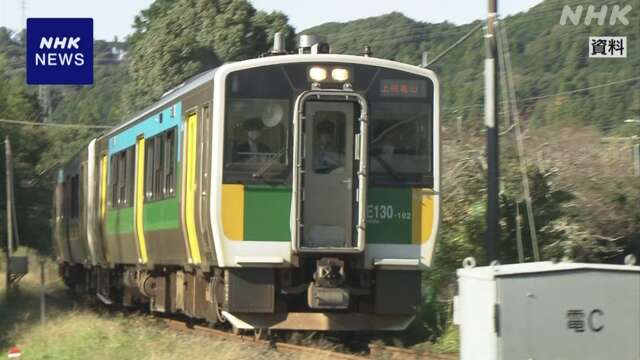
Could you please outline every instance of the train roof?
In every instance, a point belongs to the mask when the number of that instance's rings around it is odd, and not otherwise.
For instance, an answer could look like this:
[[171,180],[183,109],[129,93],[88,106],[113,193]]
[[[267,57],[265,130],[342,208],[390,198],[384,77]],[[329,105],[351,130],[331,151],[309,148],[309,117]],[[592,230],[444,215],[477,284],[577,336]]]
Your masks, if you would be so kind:
[[192,90],[209,82],[213,81],[215,72],[219,68],[215,68],[196,75],[182,83],[164,93],[162,97],[157,101],[138,112],[130,119],[118,125],[106,133],[99,136],[99,137],[108,136],[128,126],[143,117],[147,114],[155,109],[173,101]]
[[264,57],[226,63],[221,66],[196,75],[188,80],[164,93],[160,99],[136,114],[128,120],[118,125],[101,136],[108,136],[128,126],[146,115],[152,111],[169,103],[175,100],[186,93],[210,81],[214,80],[216,72],[222,68],[249,68],[257,66],[289,63],[298,62],[345,62],[393,68],[403,71],[418,72],[431,78],[432,80],[437,81],[437,78],[431,70],[400,62],[380,58],[340,54],[292,54],[288,55],[284,55]]

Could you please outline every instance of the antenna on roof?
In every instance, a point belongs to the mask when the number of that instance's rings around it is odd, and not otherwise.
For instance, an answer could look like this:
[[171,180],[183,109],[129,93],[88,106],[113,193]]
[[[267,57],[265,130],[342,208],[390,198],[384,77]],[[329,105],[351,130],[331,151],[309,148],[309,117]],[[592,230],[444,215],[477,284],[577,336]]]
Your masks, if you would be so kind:
[[370,46],[369,45],[365,45],[364,48],[362,55],[362,56],[367,57],[372,56],[373,54]]
[[276,32],[274,35],[274,41],[273,48],[271,52],[271,55],[282,55],[287,53],[285,39],[284,33],[280,32]]

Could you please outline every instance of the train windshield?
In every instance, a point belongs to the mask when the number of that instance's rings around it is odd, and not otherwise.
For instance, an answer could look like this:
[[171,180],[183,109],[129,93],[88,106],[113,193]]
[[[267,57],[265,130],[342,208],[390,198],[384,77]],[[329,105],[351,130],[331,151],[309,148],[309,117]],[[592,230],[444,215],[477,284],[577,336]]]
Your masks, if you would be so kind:
[[367,96],[370,107],[370,135],[369,139],[370,159],[370,185],[406,185],[426,187],[433,187],[433,84],[431,80],[421,76],[390,69],[381,69],[368,87]]
[[292,109],[291,104],[293,90],[287,81],[283,69],[277,66],[247,70],[231,74],[227,81],[227,115],[225,121],[225,182],[246,182],[283,181],[288,178],[289,150],[289,135]]
[[424,103],[371,102],[370,169],[372,183],[381,185],[406,184],[430,184],[432,179],[431,173],[432,151],[430,144],[431,135],[430,104]]
[[[291,139],[293,104],[299,94],[312,88],[308,75],[310,63],[292,63],[240,70],[229,75],[226,80],[227,96],[225,126],[224,183],[243,183],[290,182],[292,149]],[[369,130],[369,184],[376,186],[406,186],[433,187],[433,139],[434,83],[426,77],[398,70],[358,64],[313,63],[328,68],[339,66],[351,70],[350,82],[354,91],[364,94],[369,104],[370,125]],[[323,89],[342,89],[342,83],[321,83]]]

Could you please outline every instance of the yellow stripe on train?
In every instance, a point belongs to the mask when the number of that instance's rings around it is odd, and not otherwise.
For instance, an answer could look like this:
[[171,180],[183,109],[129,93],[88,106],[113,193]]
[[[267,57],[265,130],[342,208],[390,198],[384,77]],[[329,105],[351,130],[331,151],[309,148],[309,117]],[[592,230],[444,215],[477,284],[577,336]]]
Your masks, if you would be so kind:
[[144,137],[140,137],[137,141],[137,162],[135,194],[136,198],[134,202],[136,235],[139,247],[139,259],[141,263],[148,263],[148,257],[144,232],[143,222],[144,182],[144,177],[145,165],[144,161],[145,147],[145,141]]
[[244,240],[244,185],[238,184],[223,184],[222,191],[222,205],[221,209],[222,213],[222,220],[224,235],[230,240]]
[[197,150],[197,114],[190,114],[186,121],[186,142],[187,158],[186,165],[185,208],[186,221],[187,239],[189,246],[191,262],[195,264],[201,263],[201,257],[198,238],[196,228],[195,215],[195,199],[197,195],[196,178]]
[[412,189],[412,244],[425,244],[429,239],[433,230],[434,220],[434,194],[432,189]]

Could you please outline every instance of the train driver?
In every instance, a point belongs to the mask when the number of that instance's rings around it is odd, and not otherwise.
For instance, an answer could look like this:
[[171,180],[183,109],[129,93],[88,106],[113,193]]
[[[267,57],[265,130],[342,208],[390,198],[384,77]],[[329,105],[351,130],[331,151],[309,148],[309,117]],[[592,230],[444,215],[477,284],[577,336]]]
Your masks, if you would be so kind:
[[335,126],[333,122],[326,120],[317,123],[315,130],[313,145],[313,168],[315,173],[338,173],[343,171],[344,161],[344,157],[338,151],[336,143],[336,139]]
[[260,141],[260,139],[264,125],[261,119],[256,117],[257,118],[249,118],[244,121],[243,127],[246,132],[246,141],[236,145],[234,153],[237,161],[252,162],[258,162],[268,160],[267,155],[271,154],[271,149],[265,144]]

